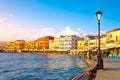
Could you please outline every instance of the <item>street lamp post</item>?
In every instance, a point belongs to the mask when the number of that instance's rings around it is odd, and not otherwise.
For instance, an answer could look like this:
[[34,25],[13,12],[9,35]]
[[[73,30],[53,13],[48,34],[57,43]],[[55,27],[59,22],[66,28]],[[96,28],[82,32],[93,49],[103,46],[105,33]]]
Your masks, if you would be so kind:
[[103,69],[103,59],[101,58],[100,47],[100,19],[102,15],[102,13],[103,12],[100,11],[96,12],[96,14],[98,22],[98,55],[97,53],[98,60],[98,64],[97,62],[98,69]]

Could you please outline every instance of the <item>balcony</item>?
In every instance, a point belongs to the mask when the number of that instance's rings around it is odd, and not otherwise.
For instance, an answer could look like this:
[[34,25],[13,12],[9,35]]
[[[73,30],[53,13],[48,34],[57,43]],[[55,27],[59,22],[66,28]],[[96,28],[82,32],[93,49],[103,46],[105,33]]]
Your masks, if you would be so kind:
[[114,43],[116,41],[112,40],[107,40],[107,43]]

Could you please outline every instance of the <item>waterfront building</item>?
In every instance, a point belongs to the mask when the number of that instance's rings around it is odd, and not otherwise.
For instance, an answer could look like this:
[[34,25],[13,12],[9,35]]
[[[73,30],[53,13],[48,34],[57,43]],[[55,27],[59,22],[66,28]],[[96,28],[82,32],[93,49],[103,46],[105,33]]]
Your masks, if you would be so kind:
[[68,35],[66,36],[60,36],[60,49],[77,49],[77,43],[78,37],[75,35]]
[[[98,36],[94,36],[86,35],[88,36],[84,36],[85,48],[85,50],[97,50],[98,44]],[[105,48],[106,46],[106,35],[104,34],[105,35],[101,35],[100,40],[100,45],[101,49]]]
[[5,42],[0,42],[0,49],[5,49]]
[[82,38],[83,39],[79,39],[77,42],[77,50],[84,50],[84,39]]
[[54,40],[54,37],[50,36],[45,36],[47,37],[38,38],[37,42],[38,44],[38,49],[49,49],[49,40]]
[[36,42],[34,44],[36,45],[34,46],[36,51],[37,50],[39,49],[38,42],[38,40],[33,41]]
[[60,38],[54,38],[54,49],[60,49]]
[[35,41],[26,41],[25,44],[25,49],[30,50],[34,50],[35,48]]
[[27,40],[25,43],[25,48],[23,49],[29,50],[29,42]]
[[90,36],[90,40],[89,44],[90,48],[89,46],[90,50],[93,50],[97,48],[98,46],[98,36]]
[[43,37],[41,38],[40,38],[37,40],[38,44],[38,49],[45,49],[45,43],[46,45],[45,40],[45,38]]
[[[111,53],[120,53],[120,49],[116,49],[120,47],[120,28],[113,29],[106,32],[106,46],[107,48],[111,48],[112,49],[111,51]],[[113,48],[113,49],[112,48]]]
[[46,44],[45,49],[49,49],[49,40],[54,40],[54,37],[50,36],[46,36],[45,38],[45,42]]
[[49,40],[49,49],[52,50],[54,49],[54,40]]
[[90,42],[90,38],[91,36],[90,35],[86,35],[85,37],[84,35],[84,48],[85,50],[89,50],[90,46],[89,44]]
[[25,41],[23,40],[16,40],[15,39],[14,44],[15,49],[24,49],[25,47]]
[[93,50],[97,48],[98,46],[98,36],[95,36],[87,35],[85,36],[84,37],[84,49],[87,50]]
[[14,49],[15,47],[15,46],[14,42],[5,42],[5,48],[8,49]]

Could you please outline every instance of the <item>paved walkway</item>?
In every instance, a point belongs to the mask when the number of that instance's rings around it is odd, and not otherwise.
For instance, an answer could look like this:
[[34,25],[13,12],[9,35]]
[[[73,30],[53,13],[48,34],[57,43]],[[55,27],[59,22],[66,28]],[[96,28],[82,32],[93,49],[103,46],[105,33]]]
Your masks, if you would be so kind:
[[97,71],[96,79],[94,80],[120,80],[120,60],[118,61],[110,59],[109,61],[106,59],[104,59],[104,69],[102,70]]

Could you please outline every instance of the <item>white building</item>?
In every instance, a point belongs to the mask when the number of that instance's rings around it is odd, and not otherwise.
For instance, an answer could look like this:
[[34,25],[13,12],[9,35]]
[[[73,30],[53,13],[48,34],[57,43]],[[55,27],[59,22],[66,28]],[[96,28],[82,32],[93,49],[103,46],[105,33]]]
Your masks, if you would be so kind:
[[77,49],[77,43],[78,37],[75,35],[68,35],[66,36],[60,36],[60,49]]

